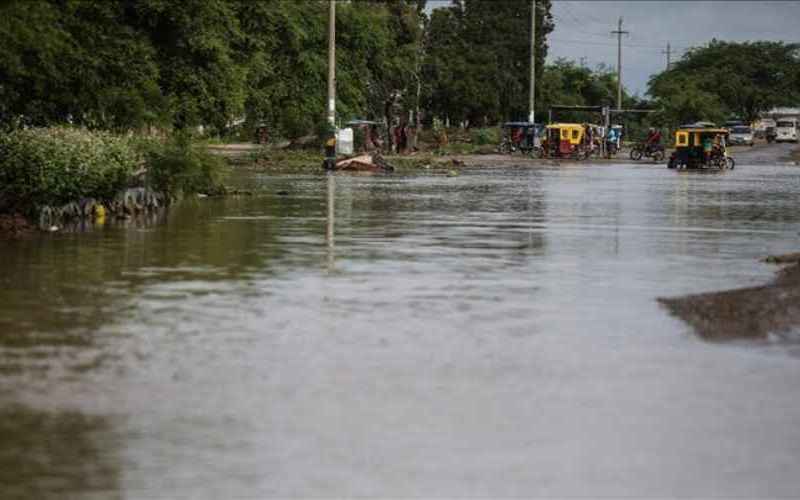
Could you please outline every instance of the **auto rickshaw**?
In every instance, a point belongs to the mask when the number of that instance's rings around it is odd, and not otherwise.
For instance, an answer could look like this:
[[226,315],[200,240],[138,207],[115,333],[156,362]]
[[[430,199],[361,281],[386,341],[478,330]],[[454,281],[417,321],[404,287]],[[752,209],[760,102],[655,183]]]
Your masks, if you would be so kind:
[[592,149],[591,144],[586,145],[586,129],[583,124],[565,123],[556,123],[547,126],[542,151],[542,157],[559,158],[568,158],[576,160],[581,160],[587,158],[591,153]]
[[685,126],[675,131],[675,149],[668,162],[668,168],[695,169],[711,168],[724,169],[733,169],[735,165],[735,160],[727,154],[727,147],[729,130],[724,128]]
[[525,154],[532,154],[540,145],[539,135],[540,136],[543,125],[529,122],[508,122],[503,124],[503,135],[502,140],[497,149],[498,153],[508,154],[519,151]]

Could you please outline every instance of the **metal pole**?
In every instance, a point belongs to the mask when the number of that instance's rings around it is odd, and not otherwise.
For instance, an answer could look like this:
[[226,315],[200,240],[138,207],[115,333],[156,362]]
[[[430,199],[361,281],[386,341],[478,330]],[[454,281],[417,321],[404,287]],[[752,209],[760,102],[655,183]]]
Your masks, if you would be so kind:
[[623,34],[628,34],[629,32],[622,30],[623,23],[623,19],[621,16],[618,21],[618,31],[612,31],[612,34],[616,34],[618,37],[618,57],[617,74],[618,80],[617,103],[617,109],[620,110],[622,109],[622,45],[621,43]]
[[335,127],[336,92],[335,77],[336,68],[335,67],[335,34],[336,12],[336,4],[335,0],[330,0],[329,19],[328,52],[328,89],[327,118],[329,123]]
[[667,45],[667,70],[669,71],[671,68],[671,46],[669,42]]
[[531,11],[531,21],[530,56],[530,90],[529,113],[528,121],[531,123],[535,123],[535,81],[536,75],[535,71],[536,27],[536,0],[532,0]]

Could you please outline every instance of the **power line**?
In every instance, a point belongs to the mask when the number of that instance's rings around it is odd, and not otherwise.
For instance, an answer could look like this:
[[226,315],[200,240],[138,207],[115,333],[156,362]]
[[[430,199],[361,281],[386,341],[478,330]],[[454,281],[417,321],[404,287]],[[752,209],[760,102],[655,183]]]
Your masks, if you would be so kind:
[[[608,47],[616,47],[618,44],[614,42],[607,42],[607,43],[590,40],[573,40],[549,38],[548,41],[559,42],[557,43],[573,44],[592,45]],[[659,50],[663,50],[663,46],[648,45],[626,44],[623,43],[623,47],[628,48],[636,49]]]

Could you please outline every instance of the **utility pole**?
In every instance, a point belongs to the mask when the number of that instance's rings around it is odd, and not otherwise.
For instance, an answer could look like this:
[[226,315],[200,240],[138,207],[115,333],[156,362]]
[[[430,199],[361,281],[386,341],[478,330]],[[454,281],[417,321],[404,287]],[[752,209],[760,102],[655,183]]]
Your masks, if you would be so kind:
[[335,127],[336,92],[335,77],[335,34],[336,12],[336,4],[335,0],[330,0],[329,17],[328,52],[328,89],[327,118],[329,123]]
[[618,36],[618,56],[617,73],[618,81],[617,104],[617,109],[620,110],[622,109],[622,43],[622,35],[630,32],[622,30],[623,20],[621,16],[618,22],[618,30],[610,32]]
[[668,72],[671,68],[671,46],[669,42],[668,41],[666,51],[662,51],[662,54],[665,54],[667,59],[666,58],[667,62],[666,69]]
[[332,136],[326,139],[324,148],[325,156],[323,163],[323,168],[328,171],[336,169],[336,148],[335,117],[336,103],[335,66],[335,23],[336,17],[335,8],[336,4],[335,0],[329,0],[329,24],[328,47],[328,93],[326,106],[327,108],[327,118]]
[[535,123],[535,73],[536,23],[536,0],[531,0],[531,24],[530,47],[530,90],[529,113],[528,121],[531,123]]

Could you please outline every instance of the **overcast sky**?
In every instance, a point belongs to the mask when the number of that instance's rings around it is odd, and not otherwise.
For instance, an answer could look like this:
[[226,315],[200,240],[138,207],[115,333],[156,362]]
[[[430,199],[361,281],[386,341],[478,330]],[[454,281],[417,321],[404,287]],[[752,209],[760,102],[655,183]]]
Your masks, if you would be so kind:
[[[617,20],[621,15],[624,20],[623,30],[631,32],[623,40],[623,82],[627,89],[641,95],[645,95],[648,77],[666,68],[666,43],[671,42],[673,62],[678,59],[686,48],[704,44],[713,38],[735,41],[754,40],[778,40],[800,42],[800,1],[733,1],[683,1],[671,0],[605,1],[553,0],[553,11],[556,27],[548,39],[549,49],[548,62],[562,56],[593,68],[602,63],[616,68],[617,50],[616,37],[609,32],[617,29]],[[429,0],[429,6],[433,8],[450,4],[449,0]]]

